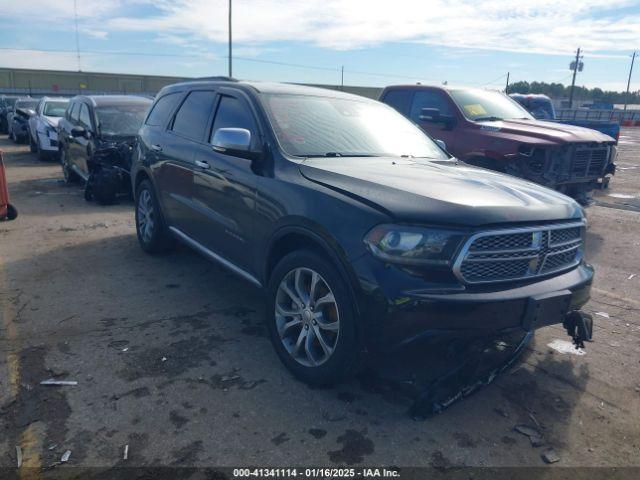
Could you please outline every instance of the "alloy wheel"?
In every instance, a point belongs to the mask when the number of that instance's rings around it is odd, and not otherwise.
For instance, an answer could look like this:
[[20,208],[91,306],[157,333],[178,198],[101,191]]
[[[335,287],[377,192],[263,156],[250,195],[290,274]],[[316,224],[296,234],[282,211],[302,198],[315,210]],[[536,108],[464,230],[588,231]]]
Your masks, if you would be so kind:
[[138,229],[142,238],[145,243],[150,243],[153,234],[155,223],[155,219],[153,203],[149,190],[145,189],[140,192],[137,208],[137,215]]
[[340,322],[338,306],[331,288],[322,276],[310,268],[300,267],[289,272],[282,280],[277,290],[275,302],[275,319],[278,334],[284,347],[291,357],[304,366],[313,367],[323,364],[331,357],[337,346],[340,330]]

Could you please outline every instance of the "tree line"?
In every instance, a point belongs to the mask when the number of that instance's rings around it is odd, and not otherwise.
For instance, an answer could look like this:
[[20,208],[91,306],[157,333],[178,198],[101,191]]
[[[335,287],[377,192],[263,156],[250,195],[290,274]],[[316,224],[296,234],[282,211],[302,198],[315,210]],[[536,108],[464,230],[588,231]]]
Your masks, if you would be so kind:
[[[507,89],[507,93],[538,94],[543,94],[553,98],[568,98],[570,93],[570,85],[565,85],[561,83],[555,83],[518,81],[510,84]],[[605,91],[599,88],[587,88],[583,86],[574,86],[574,99],[580,101],[591,101],[595,103],[603,103],[620,104],[624,103],[625,96],[625,92],[611,91]],[[629,91],[628,104],[640,103],[640,91]]]

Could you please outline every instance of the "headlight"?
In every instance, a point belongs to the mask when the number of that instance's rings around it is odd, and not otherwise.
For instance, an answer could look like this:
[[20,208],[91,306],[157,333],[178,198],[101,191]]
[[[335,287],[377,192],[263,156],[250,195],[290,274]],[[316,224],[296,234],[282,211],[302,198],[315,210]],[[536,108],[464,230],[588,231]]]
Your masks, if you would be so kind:
[[424,265],[449,266],[464,236],[463,232],[452,230],[433,228],[407,226],[401,225],[380,225],[375,227],[365,236],[364,241],[374,256],[389,262],[410,265]]

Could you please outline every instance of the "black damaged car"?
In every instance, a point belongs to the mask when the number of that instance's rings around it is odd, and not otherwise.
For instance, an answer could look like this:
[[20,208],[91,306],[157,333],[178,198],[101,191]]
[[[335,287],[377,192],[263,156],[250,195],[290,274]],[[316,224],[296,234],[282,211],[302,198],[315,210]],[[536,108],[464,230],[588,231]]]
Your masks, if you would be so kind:
[[415,125],[385,104],[340,92],[292,85],[240,82],[229,79],[194,81],[168,86],[160,92],[140,131],[130,177],[135,194],[137,237],[143,250],[153,254],[171,247],[176,238],[266,292],[266,320],[272,342],[281,361],[302,381],[331,384],[355,372],[367,352],[397,352],[433,334],[462,336],[509,332],[530,332],[546,325],[563,324],[578,344],[590,337],[592,320],[579,310],[588,301],[594,272],[582,257],[586,221],[582,207],[565,195],[524,180],[465,164],[450,156]]
[[118,194],[128,192],[130,184],[129,177],[132,153],[136,135],[152,103],[151,99],[139,96],[111,95],[98,95],[94,96],[77,96],[71,99],[64,116],[58,124],[60,159],[64,178],[67,183],[82,181],[85,185],[85,198],[89,200],[93,199],[102,204],[109,204],[114,202]]

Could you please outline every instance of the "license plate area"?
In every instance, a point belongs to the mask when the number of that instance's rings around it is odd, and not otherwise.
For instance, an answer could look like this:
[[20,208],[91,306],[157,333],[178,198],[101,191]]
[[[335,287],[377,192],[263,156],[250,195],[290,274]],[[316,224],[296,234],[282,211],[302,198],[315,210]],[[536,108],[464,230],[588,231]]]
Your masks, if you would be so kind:
[[569,289],[560,291],[529,297],[523,321],[523,328],[528,331],[531,331],[542,327],[557,324],[561,324],[569,310],[571,302],[572,293]]

